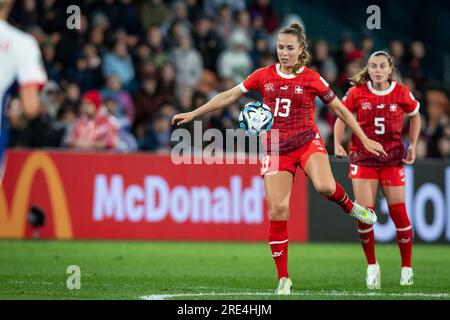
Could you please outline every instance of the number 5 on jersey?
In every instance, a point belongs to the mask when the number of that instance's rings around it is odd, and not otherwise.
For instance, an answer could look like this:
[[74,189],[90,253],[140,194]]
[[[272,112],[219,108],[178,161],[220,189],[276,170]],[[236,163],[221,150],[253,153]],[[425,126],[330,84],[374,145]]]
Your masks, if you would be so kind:
[[[283,117],[288,117],[289,115],[291,104],[291,100],[287,98],[281,98],[283,99],[277,98],[276,99],[276,105],[274,114],[275,118],[276,116]],[[279,110],[280,106],[281,105],[282,110]]]
[[381,117],[375,117],[374,120],[376,129],[375,132],[377,135],[381,135],[385,133],[385,123],[384,125],[385,118]]

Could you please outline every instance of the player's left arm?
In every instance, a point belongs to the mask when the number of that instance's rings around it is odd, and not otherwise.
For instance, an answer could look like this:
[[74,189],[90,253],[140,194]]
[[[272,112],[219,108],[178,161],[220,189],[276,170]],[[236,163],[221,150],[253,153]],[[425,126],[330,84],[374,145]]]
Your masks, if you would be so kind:
[[359,139],[364,146],[367,151],[378,156],[381,154],[388,156],[381,144],[373,140],[369,139],[357,122],[353,115],[343,104],[336,96],[331,102],[327,104],[343,122],[350,128]]
[[405,159],[401,160],[404,161],[402,162],[409,165],[414,163],[416,156],[416,147],[418,139],[421,129],[421,118],[420,113],[416,113],[416,114],[410,117],[410,123],[409,138],[410,142]]
[[39,91],[44,86],[47,81],[47,76],[44,67],[39,47],[35,39],[30,36],[28,38],[24,39],[20,42],[20,50],[17,51],[16,56],[17,79],[20,87],[19,92],[20,98],[24,107],[25,115],[31,120],[36,118],[40,111]]
[[405,101],[401,105],[406,115],[410,117],[410,125],[409,136],[410,144],[407,150],[406,157],[402,159],[403,163],[410,165],[414,163],[416,156],[416,147],[420,133],[421,129],[421,116],[419,112],[420,104],[415,98],[413,94],[407,89],[405,91]]

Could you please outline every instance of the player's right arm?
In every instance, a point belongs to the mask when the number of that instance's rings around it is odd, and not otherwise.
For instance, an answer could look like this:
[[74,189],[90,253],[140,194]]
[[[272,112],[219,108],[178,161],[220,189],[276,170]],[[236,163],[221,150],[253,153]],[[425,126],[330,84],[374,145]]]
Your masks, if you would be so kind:
[[172,125],[176,124],[178,125],[182,124],[187,123],[209,112],[212,112],[225,107],[233,103],[239,99],[244,93],[238,84],[237,86],[230,89],[219,94],[212,99],[208,102],[200,107],[190,112],[178,114],[173,117],[172,121]]

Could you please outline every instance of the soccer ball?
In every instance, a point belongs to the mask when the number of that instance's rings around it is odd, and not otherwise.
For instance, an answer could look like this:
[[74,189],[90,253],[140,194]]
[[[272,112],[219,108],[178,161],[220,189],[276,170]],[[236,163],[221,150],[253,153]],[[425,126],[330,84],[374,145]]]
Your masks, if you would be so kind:
[[260,102],[250,102],[245,105],[242,109],[239,114],[239,125],[247,134],[252,135],[260,135],[261,133],[269,131],[272,127],[274,119],[270,108],[266,105]]

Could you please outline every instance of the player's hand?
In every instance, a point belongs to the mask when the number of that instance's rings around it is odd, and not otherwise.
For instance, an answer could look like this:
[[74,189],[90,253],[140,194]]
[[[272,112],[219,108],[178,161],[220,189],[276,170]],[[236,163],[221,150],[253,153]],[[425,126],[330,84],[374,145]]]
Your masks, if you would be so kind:
[[192,121],[195,117],[194,113],[192,112],[186,112],[188,113],[184,113],[176,114],[172,119],[171,124],[174,125],[178,125],[187,123]]
[[406,158],[401,160],[403,161],[402,162],[409,165],[414,163],[416,156],[416,154],[415,147],[411,146],[409,146],[407,150]]
[[347,154],[345,150],[342,145],[338,144],[339,145],[335,145],[335,155],[338,159],[339,158],[347,157]]
[[387,154],[381,144],[373,140],[369,139],[367,139],[363,144],[366,150],[371,153],[378,156],[382,155],[387,156]]

